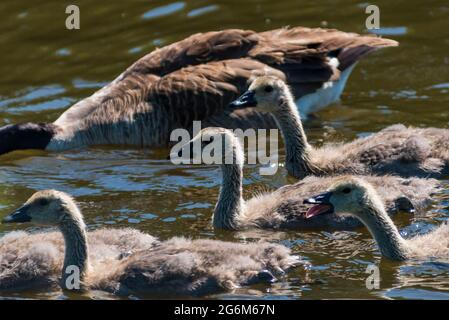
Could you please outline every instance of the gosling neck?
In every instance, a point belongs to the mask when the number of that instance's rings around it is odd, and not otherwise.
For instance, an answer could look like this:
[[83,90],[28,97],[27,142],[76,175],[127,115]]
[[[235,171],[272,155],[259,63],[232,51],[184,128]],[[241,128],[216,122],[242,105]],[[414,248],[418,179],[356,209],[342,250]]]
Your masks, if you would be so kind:
[[366,207],[365,213],[359,215],[361,220],[369,230],[376,242],[382,255],[392,260],[402,261],[407,259],[408,253],[406,241],[401,236],[397,228],[387,213],[384,208],[380,208],[377,204],[371,204]]
[[281,96],[278,108],[274,113],[275,119],[282,132],[284,140],[286,155],[286,167],[289,173],[296,178],[300,179],[312,174],[316,174],[318,173],[316,169],[312,164],[310,155],[312,148],[309,144],[295,103],[290,93],[285,93]]
[[[75,205],[74,208],[67,209],[67,213],[59,226],[65,242],[65,252],[64,263],[62,273],[62,286],[66,289],[75,290],[82,289],[84,282],[86,276],[89,268],[87,235],[86,232],[86,227],[82,219],[78,208]],[[79,269],[79,286],[74,286],[78,271]]]
[[218,201],[214,211],[213,220],[213,226],[216,228],[229,229],[234,230],[238,228],[237,223],[237,219],[241,214],[243,209],[244,203],[242,196],[243,160],[238,161],[235,153],[238,152],[234,146],[234,159],[232,164],[221,164],[222,178],[222,184]]

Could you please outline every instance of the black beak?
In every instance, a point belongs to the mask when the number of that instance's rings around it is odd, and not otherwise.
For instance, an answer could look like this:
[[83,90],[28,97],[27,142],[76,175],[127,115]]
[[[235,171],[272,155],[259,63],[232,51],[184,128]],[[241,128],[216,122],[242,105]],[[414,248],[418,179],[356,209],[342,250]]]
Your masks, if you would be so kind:
[[304,200],[303,203],[306,204],[323,204],[330,205],[330,199],[332,195],[332,192],[326,192],[310,198]]
[[255,98],[255,92],[251,90],[248,90],[236,100],[232,102],[229,106],[234,109],[239,109],[247,107],[253,107],[257,106],[257,102]]
[[2,223],[18,223],[27,222],[31,221],[31,217],[28,214],[28,205],[27,207],[26,205],[21,207],[14,212],[7,216],[2,220]]

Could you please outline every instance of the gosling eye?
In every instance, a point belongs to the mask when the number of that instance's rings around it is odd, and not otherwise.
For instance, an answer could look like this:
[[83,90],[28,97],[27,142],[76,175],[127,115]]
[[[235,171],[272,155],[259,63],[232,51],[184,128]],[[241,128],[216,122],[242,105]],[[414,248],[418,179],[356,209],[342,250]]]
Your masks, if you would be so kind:
[[40,199],[39,201],[39,205],[41,206],[45,206],[49,204],[49,201],[46,199]]
[[342,191],[343,193],[348,194],[352,191],[351,190],[348,186],[346,189],[345,187]]
[[264,87],[264,92],[269,93],[273,91],[273,87],[270,85],[268,85]]

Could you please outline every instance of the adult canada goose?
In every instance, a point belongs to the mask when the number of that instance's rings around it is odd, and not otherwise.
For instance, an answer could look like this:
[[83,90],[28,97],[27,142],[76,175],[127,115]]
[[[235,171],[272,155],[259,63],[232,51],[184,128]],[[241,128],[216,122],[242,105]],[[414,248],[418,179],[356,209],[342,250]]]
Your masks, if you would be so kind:
[[136,62],[109,84],[89,97],[73,105],[53,123],[25,123],[0,127],[0,154],[22,149],[41,149],[57,151],[95,145],[106,145],[163,146],[168,145],[171,131],[177,128],[191,128],[193,120],[201,120],[205,126],[213,125],[231,128],[263,127],[276,127],[271,115],[259,113],[250,109],[233,112],[224,112],[225,107],[244,90],[250,77],[255,74],[273,74],[287,81],[300,99],[304,114],[323,107],[338,99],[353,68],[361,57],[379,48],[396,46],[398,42],[369,35],[361,35],[328,29],[295,27],[278,29],[259,33],[248,30],[235,29],[195,34],[183,40],[153,51]]
[[[220,161],[222,173],[222,183],[219,198],[214,210],[213,221],[214,227],[228,229],[263,228],[305,228],[328,227],[340,229],[346,229],[361,226],[357,219],[330,215],[324,215],[312,220],[305,219],[304,214],[308,208],[303,203],[304,199],[330,186],[340,178],[334,177],[309,177],[293,185],[285,186],[273,192],[260,194],[246,201],[243,198],[243,186],[242,182],[243,174],[244,153],[239,139],[230,131],[226,129],[209,127],[204,129],[190,141],[191,157],[197,157],[197,150],[194,146],[197,142],[204,150],[213,141],[222,141],[221,150],[213,150],[214,155],[217,151],[221,155],[215,159]],[[391,176],[366,176],[365,179],[373,184],[387,204],[389,212],[420,210],[428,204],[432,193],[436,192],[438,183],[436,180],[415,178],[407,179]]]
[[356,174],[396,174],[406,177],[412,176],[431,177],[437,177],[449,175],[449,129],[407,127],[401,124],[390,126],[377,133],[346,143],[329,143],[320,148],[313,147],[309,144],[303,128],[300,116],[295,105],[293,95],[284,81],[272,76],[263,76],[254,80],[247,92],[231,104],[235,108],[254,106],[263,111],[272,112],[283,134],[286,151],[286,168],[291,175],[297,178],[302,178],[309,175],[343,174],[347,173]]
[[289,249],[281,245],[265,243],[242,244],[211,240],[190,240],[183,238],[175,238],[165,241],[159,241],[153,237],[131,229],[112,229],[87,232],[82,215],[73,199],[65,193],[52,190],[36,192],[20,209],[5,218],[2,222],[29,222],[57,227],[62,234],[55,232],[30,234],[25,232],[11,232],[0,239],[0,290],[13,289],[38,284],[57,284],[60,274],[62,288],[70,289],[73,284],[73,270],[79,270],[80,289],[97,289],[123,295],[134,293],[152,293],[189,295],[203,294],[219,290],[230,289],[256,281],[275,280],[275,275],[299,263],[299,257],[290,255]]
[[324,193],[305,200],[305,203],[315,205],[308,210],[306,216],[310,218],[328,213],[334,213],[335,215],[344,216],[350,215],[360,220],[368,229],[374,238],[383,256],[393,260],[404,260],[412,258],[439,257],[449,257],[449,225],[445,223],[432,232],[406,240],[402,238],[396,227],[386,212],[381,198],[372,186],[361,179],[353,178],[343,177]]

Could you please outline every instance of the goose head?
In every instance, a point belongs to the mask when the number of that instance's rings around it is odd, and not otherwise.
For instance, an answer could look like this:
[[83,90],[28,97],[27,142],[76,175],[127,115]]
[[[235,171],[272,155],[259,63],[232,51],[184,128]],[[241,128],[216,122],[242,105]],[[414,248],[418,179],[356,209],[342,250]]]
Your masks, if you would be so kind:
[[19,208],[3,219],[2,223],[12,223],[29,222],[40,225],[59,226],[69,219],[71,221],[76,220],[82,223],[82,216],[71,196],[63,192],[54,190],[44,190],[36,193],[32,196]]
[[230,104],[230,108],[237,109],[248,107],[257,107],[258,110],[265,112],[276,112],[280,104],[285,98],[286,94],[289,90],[285,82],[274,76],[263,76],[255,78],[246,92]]
[[372,210],[368,210],[371,208],[383,208],[382,202],[373,187],[369,184],[358,178],[342,178],[342,179],[329,188],[326,192],[309,198],[303,201],[307,204],[315,205],[309,209],[306,214],[306,218],[310,218],[319,215],[331,213],[342,216],[347,215],[351,215],[356,217],[365,222],[367,215],[372,215]]
[[242,147],[238,137],[231,131],[227,129],[216,127],[203,128],[194,138],[190,140],[188,144],[191,151],[191,158],[202,159],[204,163],[211,164],[236,164],[243,165],[244,161],[244,155]]

